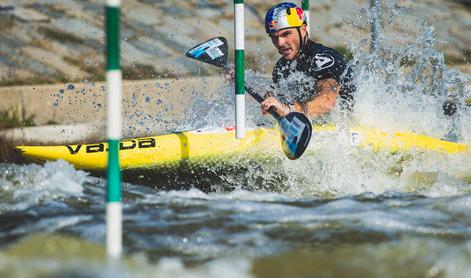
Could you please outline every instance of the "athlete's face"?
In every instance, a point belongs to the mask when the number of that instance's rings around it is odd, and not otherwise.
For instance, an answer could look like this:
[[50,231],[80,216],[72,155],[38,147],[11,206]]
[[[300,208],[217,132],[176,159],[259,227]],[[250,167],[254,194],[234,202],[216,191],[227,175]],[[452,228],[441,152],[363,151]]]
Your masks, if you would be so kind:
[[[278,52],[282,55],[284,59],[289,60],[296,58],[300,47],[300,40],[298,32],[296,28],[290,28],[275,32],[270,34],[270,37],[274,46],[278,49]],[[304,38],[306,34],[306,25],[303,25],[300,29],[302,38]]]

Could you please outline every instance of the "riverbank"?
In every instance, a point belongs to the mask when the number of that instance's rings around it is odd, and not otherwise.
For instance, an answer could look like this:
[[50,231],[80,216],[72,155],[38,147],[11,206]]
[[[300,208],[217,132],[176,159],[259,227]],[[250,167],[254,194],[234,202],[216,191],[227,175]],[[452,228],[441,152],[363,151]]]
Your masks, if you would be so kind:
[[[81,123],[104,123],[106,108],[105,82],[90,82],[86,81],[81,83],[64,83],[60,84],[0,87],[0,111],[12,110],[22,117],[32,117],[35,125],[58,124],[67,125]],[[211,76],[207,77],[201,77],[174,79],[170,78],[155,80],[123,81],[123,116],[130,115],[136,112],[143,113],[156,113],[165,112],[167,117],[177,119],[181,117],[181,112],[189,103],[193,94],[198,93],[204,93],[208,98],[222,86],[224,79],[219,76]],[[173,108],[166,110],[169,106]]]

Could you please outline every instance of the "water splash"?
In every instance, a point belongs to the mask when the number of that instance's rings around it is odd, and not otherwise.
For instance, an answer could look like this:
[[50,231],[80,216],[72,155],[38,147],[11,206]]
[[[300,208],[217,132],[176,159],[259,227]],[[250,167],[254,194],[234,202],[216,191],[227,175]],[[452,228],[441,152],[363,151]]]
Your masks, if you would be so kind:
[[[429,25],[422,19],[417,17],[398,5],[396,1],[388,0],[385,11],[388,18],[383,26],[384,31],[381,35],[381,43],[375,52],[370,53],[368,36],[358,39],[350,38],[354,58],[351,64],[355,66],[356,77],[355,81],[357,88],[354,116],[361,124],[370,125],[389,131],[411,131],[441,138],[452,128],[452,123],[458,121],[455,132],[461,136],[461,140],[468,140],[469,132],[464,123],[470,120],[470,111],[463,106],[464,99],[471,94],[469,86],[470,77],[454,69],[449,69],[445,62],[444,53],[436,49],[441,42],[437,40],[434,27]],[[457,106],[457,114],[453,117],[444,116],[442,105],[447,100],[452,100]],[[395,30],[398,25],[418,31],[417,37]],[[371,14],[368,10],[358,14],[367,16],[367,22],[371,21]],[[409,26],[406,22],[412,22],[413,26]],[[359,22],[363,22],[363,18],[359,18]]]
[[8,164],[0,164],[0,199],[3,200],[0,206],[0,212],[7,211],[24,210],[31,206],[54,200],[60,200],[67,197],[74,196],[81,196],[83,193],[83,185],[87,180],[88,174],[82,171],[75,170],[73,166],[63,161],[48,162],[43,166],[33,164],[21,166]]

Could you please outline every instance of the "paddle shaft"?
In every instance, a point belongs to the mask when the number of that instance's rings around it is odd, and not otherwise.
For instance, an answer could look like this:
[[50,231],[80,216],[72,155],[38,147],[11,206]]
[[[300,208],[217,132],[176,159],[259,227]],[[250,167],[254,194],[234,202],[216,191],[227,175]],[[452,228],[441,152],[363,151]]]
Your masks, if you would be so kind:
[[[261,104],[264,100],[265,102],[265,98],[263,97],[258,93],[249,85],[246,83],[244,84],[245,88],[245,91],[251,96],[259,103]],[[274,107],[270,107],[268,110],[268,111],[276,120],[280,120],[280,118],[282,118],[276,111]],[[230,68],[226,65],[222,67],[224,70],[228,70]]]

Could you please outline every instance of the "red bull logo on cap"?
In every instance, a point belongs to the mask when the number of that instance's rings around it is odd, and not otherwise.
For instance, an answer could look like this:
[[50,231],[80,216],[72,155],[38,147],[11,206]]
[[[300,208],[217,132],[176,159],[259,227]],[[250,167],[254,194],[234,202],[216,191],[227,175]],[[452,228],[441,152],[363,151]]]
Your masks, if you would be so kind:
[[278,29],[279,27],[279,22],[277,20],[273,20],[269,23],[270,29]]
[[304,12],[301,8],[297,7],[296,8],[296,12],[298,16],[299,20],[300,21],[304,20]]

